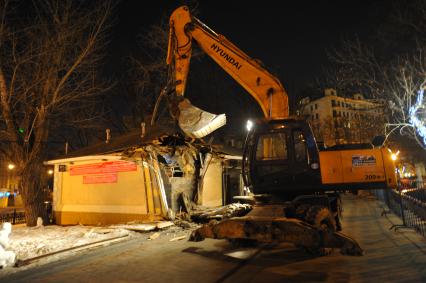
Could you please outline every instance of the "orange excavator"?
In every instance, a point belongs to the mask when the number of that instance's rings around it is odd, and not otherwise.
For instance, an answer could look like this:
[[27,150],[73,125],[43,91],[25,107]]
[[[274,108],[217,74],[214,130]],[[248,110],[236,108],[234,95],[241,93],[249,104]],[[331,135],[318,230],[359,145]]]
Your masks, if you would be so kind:
[[253,208],[247,215],[209,223],[194,231],[191,240],[202,240],[206,238],[228,239],[233,241],[282,242],[289,242],[310,250],[322,250],[330,248],[339,248],[343,254],[361,255],[363,251],[355,240],[341,233],[340,218],[341,205],[339,191],[348,191],[362,189],[392,188],[396,186],[395,166],[387,149],[382,147],[339,150],[319,151],[313,133],[307,121],[299,117],[289,117],[288,97],[280,81],[265,69],[259,61],[250,57],[223,36],[215,32],[190,13],[188,7],[182,6],[174,11],[170,18],[170,26],[167,63],[172,70],[178,121],[182,130],[190,137],[199,138],[209,134],[226,123],[226,114],[217,115],[206,112],[194,106],[184,97],[190,65],[192,46],[194,42],[250,94],[258,103],[264,114],[264,119],[255,123],[250,130],[245,143],[242,166],[242,174],[245,186],[253,193]]

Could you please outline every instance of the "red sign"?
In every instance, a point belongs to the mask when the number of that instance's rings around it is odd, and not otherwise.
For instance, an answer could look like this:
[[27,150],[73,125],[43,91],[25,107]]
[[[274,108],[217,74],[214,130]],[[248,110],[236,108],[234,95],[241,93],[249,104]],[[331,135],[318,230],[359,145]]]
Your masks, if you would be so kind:
[[117,181],[117,173],[107,173],[109,174],[94,175],[96,174],[91,175],[87,175],[83,176],[83,184],[90,184],[109,183],[116,183]]
[[120,172],[137,171],[137,166],[135,163],[126,161],[110,161],[106,162],[96,163],[90,164],[71,166],[70,169],[70,175],[73,176],[91,174],[115,173]]

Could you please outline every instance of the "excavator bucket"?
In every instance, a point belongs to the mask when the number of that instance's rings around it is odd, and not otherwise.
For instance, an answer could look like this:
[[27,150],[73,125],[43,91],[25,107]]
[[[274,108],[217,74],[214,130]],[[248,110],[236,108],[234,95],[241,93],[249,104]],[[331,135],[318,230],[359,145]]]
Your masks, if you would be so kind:
[[363,251],[356,241],[341,233],[319,229],[305,222],[292,218],[279,217],[275,218],[258,216],[246,216],[242,217],[234,217],[218,222],[213,221],[193,231],[190,238],[191,241],[201,241],[207,238],[237,240],[254,240],[261,243],[291,243],[311,251],[330,248],[339,248],[342,254],[351,255],[362,255]]
[[192,105],[188,99],[184,99],[178,104],[179,112],[178,122],[180,127],[184,133],[191,137],[197,138],[201,138],[211,133],[226,124],[226,115],[224,114],[216,115],[202,110]]

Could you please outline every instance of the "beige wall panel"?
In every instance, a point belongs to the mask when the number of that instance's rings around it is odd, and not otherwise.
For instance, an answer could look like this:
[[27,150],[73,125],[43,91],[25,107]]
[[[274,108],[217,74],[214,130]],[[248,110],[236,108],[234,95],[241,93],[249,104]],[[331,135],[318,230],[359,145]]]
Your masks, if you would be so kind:
[[203,180],[202,195],[202,205],[209,207],[222,206],[222,169],[221,160],[213,157],[213,158],[209,164],[205,175]]
[[[57,167],[55,171],[54,196],[54,209],[56,213],[65,212],[69,212],[71,216],[66,216],[69,221],[62,217],[58,220],[68,224],[72,223],[95,224],[91,219],[92,218],[104,221],[97,213],[103,215],[109,219],[135,220],[135,215],[143,214],[147,214],[145,185],[140,163],[137,167],[137,171],[121,172],[117,172],[117,183],[83,184],[83,175],[70,176],[70,166],[77,165],[81,165],[101,162],[101,160],[86,161],[76,162],[73,165],[67,164],[67,172],[58,172]],[[83,216],[87,214],[91,216]]]

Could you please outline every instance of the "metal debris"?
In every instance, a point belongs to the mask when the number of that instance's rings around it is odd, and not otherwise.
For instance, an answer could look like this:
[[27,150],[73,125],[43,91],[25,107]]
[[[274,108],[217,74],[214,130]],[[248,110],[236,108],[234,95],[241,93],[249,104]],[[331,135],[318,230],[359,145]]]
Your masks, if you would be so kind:
[[154,223],[155,224],[149,223],[151,224],[141,224],[123,225],[113,225],[108,227],[113,228],[118,228],[123,229],[140,232],[148,232],[157,229],[157,225]]
[[178,236],[180,237],[176,237],[169,240],[170,242],[182,240],[186,238],[188,236]]
[[159,232],[155,232],[155,233],[151,235],[148,239],[148,240],[152,240],[157,239],[160,235],[160,233]]
[[156,228],[161,229],[167,228],[174,225],[174,223],[170,221],[163,221],[165,222],[161,222],[157,223]]

